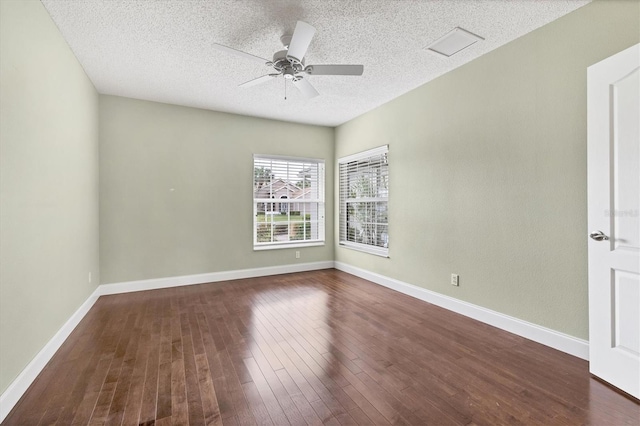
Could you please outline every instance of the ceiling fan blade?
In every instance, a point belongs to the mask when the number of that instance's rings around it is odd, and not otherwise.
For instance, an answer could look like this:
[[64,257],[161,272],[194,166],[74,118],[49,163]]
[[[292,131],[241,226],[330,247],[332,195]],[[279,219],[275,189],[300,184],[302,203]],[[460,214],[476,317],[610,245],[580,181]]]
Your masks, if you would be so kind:
[[247,53],[242,51],[225,46],[217,43],[213,43],[213,47],[219,50],[224,52],[242,57],[246,59],[254,60],[254,61],[262,63],[263,65],[270,62],[269,60]]
[[307,74],[314,75],[361,75],[364,71],[364,65],[308,65],[304,70]]
[[297,23],[293,35],[289,44],[289,48],[287,54],[287,58],[296,60],[297,62],[301,62],[304,57],[316,30],[313,26],[302,21],[297,21]]
[[318,96],[319,92],[312,86],[308,80],[300,77],[293,81],[294,86],[307,98],[312,98]]
[[239,87],[249,87],[263,83],[270,80],[271,79],[278,76],[280,74],[268,74],[263,76],[262,76],[248,81],[239,85]]
[[312,75],[348,75],[359,76],[363,74],[364,69],[363,65],[310,65],[305,68],[305,73]]

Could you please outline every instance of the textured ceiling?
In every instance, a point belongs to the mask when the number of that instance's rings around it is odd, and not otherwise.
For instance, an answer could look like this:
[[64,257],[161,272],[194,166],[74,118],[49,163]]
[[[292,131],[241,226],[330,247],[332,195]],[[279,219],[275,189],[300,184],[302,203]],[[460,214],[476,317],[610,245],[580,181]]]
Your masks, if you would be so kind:
[[[41,0],[97,89],[101,93],[288,121],[333,126],[341,124],[586,4],[589,0],[303,0]],[[280,35],[293,32],[297,20],[308,22],[317,30],[306,57],[307,64],[364,64],[364,76],[310,76],[309,80],[322,95],[309,100],[303,98],[294,87],[288,86],[288,99],[284,100],[284,79],[278,78],[258,86],[239,88],[239,84],[270,72],[270,68],[214,49],[211,44],[219,43],[269,59],[281,48]],[[450,58],[439,57],[424,48],[457,25],[486,39]]]

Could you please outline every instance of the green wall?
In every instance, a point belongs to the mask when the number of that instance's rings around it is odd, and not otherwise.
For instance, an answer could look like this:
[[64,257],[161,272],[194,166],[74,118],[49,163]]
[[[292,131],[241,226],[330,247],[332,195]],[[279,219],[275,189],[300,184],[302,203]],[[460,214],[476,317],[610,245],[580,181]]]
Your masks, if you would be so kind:
[[98,258],[98,94],[40,2],[1,0],[0,5],[0,194],[0,392],[4,392],[9,385],[97,287],[99,279]]
[[[337,246],[336,260],[588,340],[586,181],[586,67],[640,41],[640,3],[636,1],[594,2],[343,125],[336,129],[336,158],[389,143],[390,179],[390,259],[385,259]],[[450,286],[450,273],[460,274],[460,287]]]
[[[330,128],[295,124],[111,96],[100,96],[100,259],[102,283],[110,283],[320,261],[332,261],[334,256],[333,223],[333,182],[334,130]],[[253,251],[252,216],[253,154],[271,154],[325,159],[326,165],[326,245],[319,247],[297,248],[301,253],[300,259],[295,259],[295,249]]]

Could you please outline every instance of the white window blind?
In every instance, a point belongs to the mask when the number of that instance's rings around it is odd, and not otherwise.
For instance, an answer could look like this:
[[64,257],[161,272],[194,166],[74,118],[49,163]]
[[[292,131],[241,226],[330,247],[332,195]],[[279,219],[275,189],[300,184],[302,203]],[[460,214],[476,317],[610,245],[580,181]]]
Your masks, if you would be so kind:
[[282,248],[306,245],[323,245],[325,236],[324,175],[324,160],[282,157],[276,156],[254,155],[253,204],[253,230],[254,250]]
[[339,231],[340,245],[387,257],[389,244],[388,219],[389,176],[388,161],[388,146],[384,146],[339,159]]

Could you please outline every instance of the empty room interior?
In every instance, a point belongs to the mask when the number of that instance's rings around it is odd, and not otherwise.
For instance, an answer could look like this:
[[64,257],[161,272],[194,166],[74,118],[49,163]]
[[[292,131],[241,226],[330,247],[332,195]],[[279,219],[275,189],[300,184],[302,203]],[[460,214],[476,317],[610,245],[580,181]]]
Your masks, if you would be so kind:
[[82,0],[1,0],[0,5],[0,393],[1,424],[272,425],[442,425],[555,424],[634,425],[640,424],[640,290],[638,105],[640,9],[639,0],[433,0],[250,0],[122,1]]

